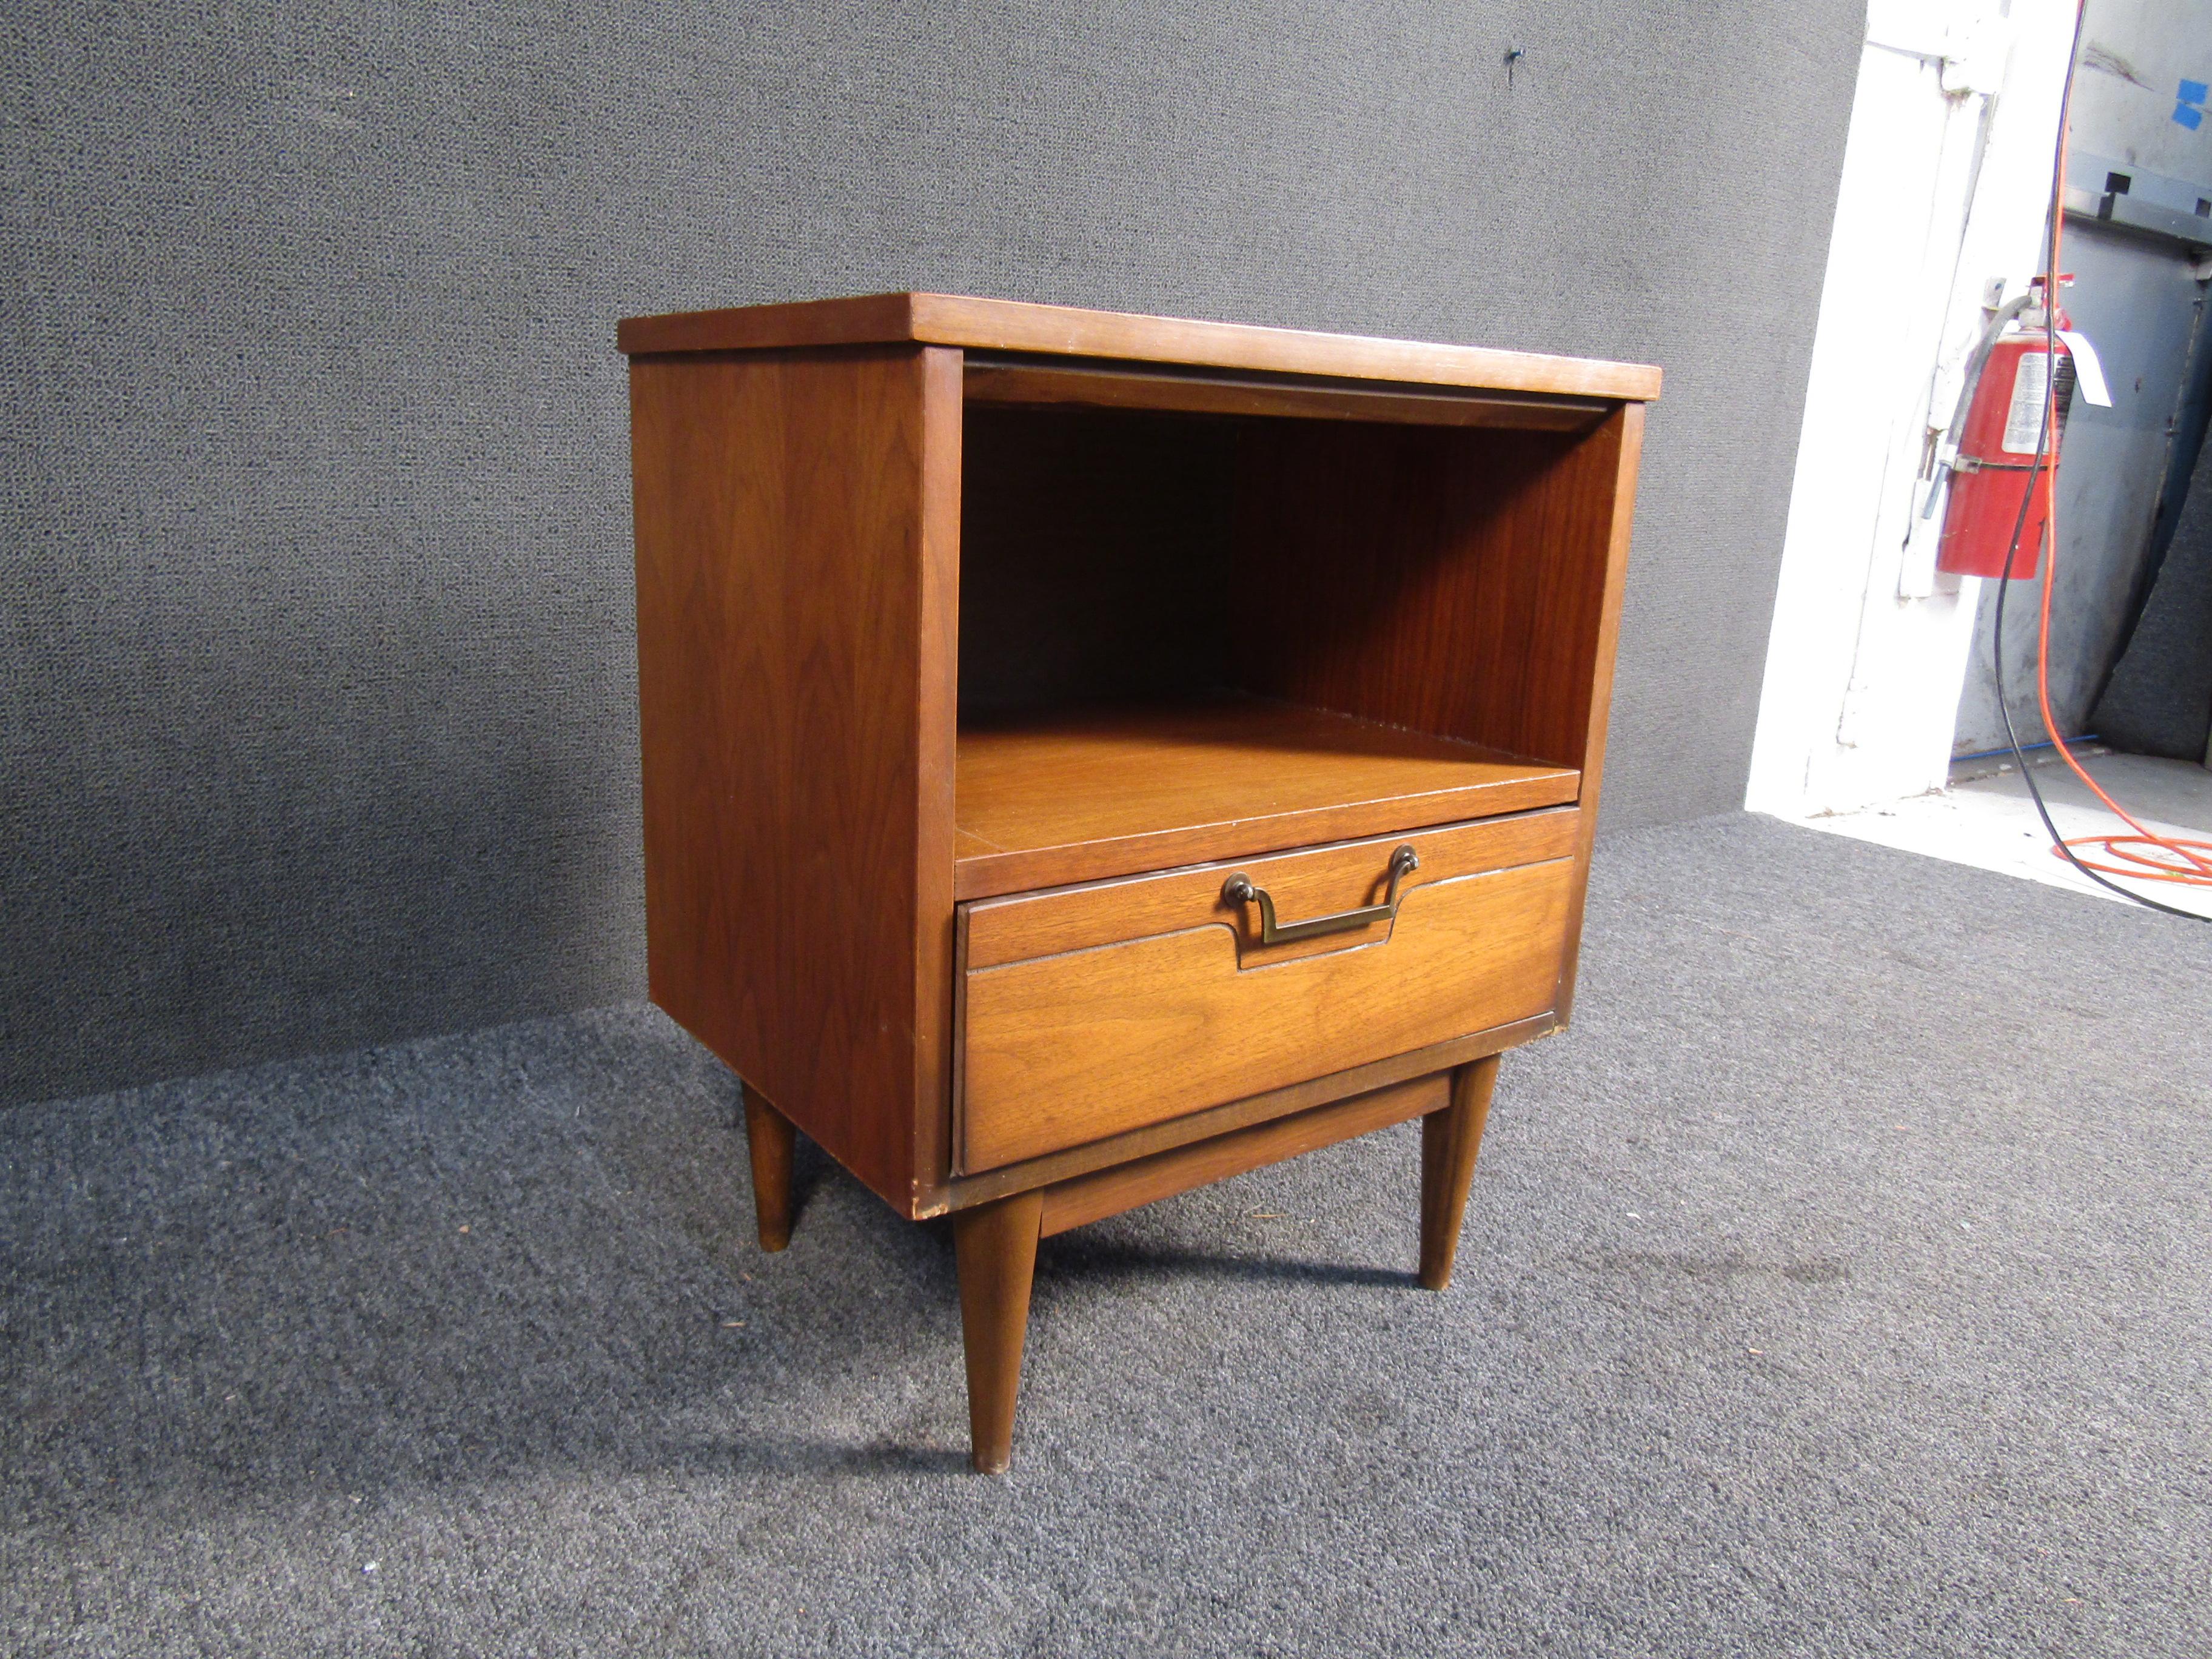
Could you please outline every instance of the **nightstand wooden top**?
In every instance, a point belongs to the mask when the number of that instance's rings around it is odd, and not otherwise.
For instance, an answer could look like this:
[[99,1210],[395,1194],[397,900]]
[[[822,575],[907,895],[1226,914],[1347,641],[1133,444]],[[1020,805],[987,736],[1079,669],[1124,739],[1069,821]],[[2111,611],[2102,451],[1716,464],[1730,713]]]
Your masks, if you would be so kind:
[[618,325],[618,347],[631,356],[919,343],[982,351],[1081,357],[1224,369],[1647,402],[1659,396],[1662,374],[1656,367],[1464,346],[1158,317],[927,293],[903,293],[632,318]]

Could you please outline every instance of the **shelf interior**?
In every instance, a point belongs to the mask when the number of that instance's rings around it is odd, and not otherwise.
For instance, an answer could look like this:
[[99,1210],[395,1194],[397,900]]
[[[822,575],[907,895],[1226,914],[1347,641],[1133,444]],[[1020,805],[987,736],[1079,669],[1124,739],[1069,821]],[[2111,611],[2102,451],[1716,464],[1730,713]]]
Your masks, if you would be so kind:
[[1223,692],[1163,700],[1023,710],[963,722],[958,734],[956,791],[956,891],[963,899],[1127,874],[1575,801],[1581,780],[1577,769],[1519,759],[1486,747],[1267,698]]
[[1299,415],[1249,412],[1285,389],[1208,386],[1214,409],[972,403],[963,418],[954,891],[963,900],[1133,874],[1572,803],[1581,799],[1609,616],[1606,587],[1621,451],[1620,422],[1575,428],[1415,422],[1399,410],[1322,399]]

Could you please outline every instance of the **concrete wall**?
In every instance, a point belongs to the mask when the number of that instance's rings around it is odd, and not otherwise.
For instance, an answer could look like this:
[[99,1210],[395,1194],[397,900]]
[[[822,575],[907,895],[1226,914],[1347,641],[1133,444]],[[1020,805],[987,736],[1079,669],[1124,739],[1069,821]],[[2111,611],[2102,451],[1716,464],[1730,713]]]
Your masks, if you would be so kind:
[[1729,809],[1741,799],[1806,364],[1863,17],[1857,6],[1638,4],[1069,6],[1000,0],[922,7],[568,4],[106,6],[33,1],[13,11],[0,64],[0,1098],[46,1095],[634,997],[643,991],[624,388],[611,331],[623,313],[912,287],[1659,361],[1669,378],[1651,423],[1618,684],[1607,822],[1618,827]]

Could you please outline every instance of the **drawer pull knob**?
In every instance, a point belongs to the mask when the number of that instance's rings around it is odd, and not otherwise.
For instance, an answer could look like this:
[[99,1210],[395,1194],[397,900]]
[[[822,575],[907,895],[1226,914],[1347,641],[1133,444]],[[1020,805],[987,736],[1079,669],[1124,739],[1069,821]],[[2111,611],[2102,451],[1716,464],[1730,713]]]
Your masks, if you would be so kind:
[[1394,919],[1399,902],[1402,877],[1419,868],[1419,860],[1412,846],[1401,846],[1393,853],[1389,867],[1389,880],[1386,896],[1381,903],[1285,924],[1278,921],[1273,898],[1266,890],[1255,886],[1248,876],[1239,873],[1230,878],[1221,891],[1224,901],[1233,905],[1257,902],[1261,916],[1261,945],[1273,945],[1358,928],[1371,923]]

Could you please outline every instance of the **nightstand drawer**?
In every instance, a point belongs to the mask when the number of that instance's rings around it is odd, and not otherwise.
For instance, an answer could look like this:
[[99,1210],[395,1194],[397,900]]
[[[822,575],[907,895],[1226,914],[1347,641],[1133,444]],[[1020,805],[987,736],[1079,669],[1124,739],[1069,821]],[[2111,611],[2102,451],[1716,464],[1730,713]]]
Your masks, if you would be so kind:
[[[994,1168],[1540,1014],[1554,1006],[1571,907],[1578,811],[1568,808],[967,905],[961,909],[962,973],[956,1124],[957,1164],[966,1173]],[[1274,912],[1276,943],[1262,931],[1265,909]]]

